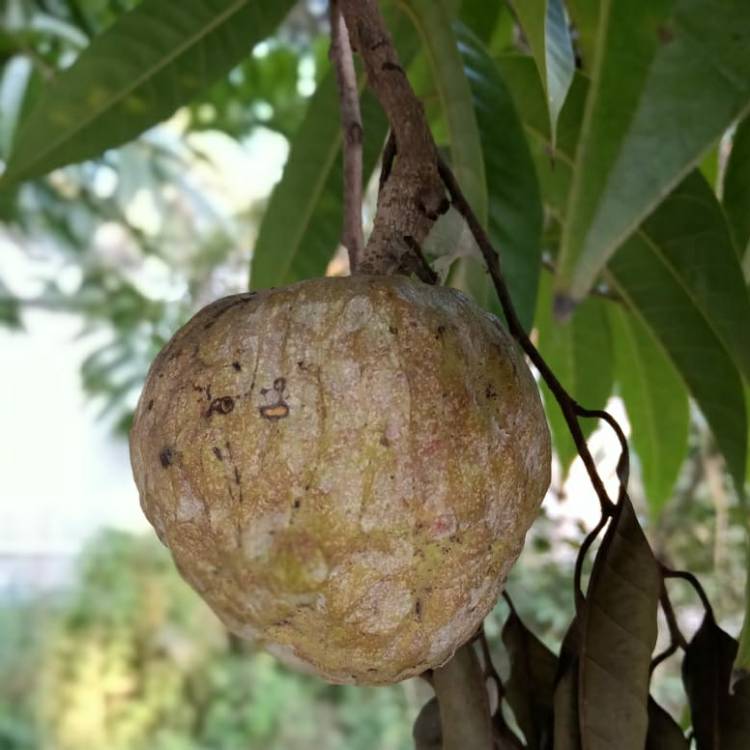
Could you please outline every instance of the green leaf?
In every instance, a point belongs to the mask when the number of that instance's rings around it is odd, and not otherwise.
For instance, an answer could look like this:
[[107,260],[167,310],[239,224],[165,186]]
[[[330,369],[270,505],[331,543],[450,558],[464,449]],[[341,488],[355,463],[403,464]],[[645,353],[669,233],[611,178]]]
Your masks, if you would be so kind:
[[688,396],[679,374],[659,344],[642,321],[618,305],[610,305],[608,310],[615,351],[615,375],[632,429],[633,443],[641,463],[643,484],[651,512],[655,518],[669,499],[688,448],[689,410]]
[[730,690],[732,666],[737,650],[737,642],[717,625],[712,615],[709,611],[705,616],[701,626],[687,646],[682,668],[683,680],[690,705],[693,729],[698,750],[743,750],[750,746],[750,677],[744,677]]
[[645,750],[689,750],[690,745],[681,728],[667,712],[649,696],[648,705],[648,732]]
[[[503,272],[521,323],[528,331],[533,321],[541,263],[541,237],[543,221],[543,209],[534,165],[520,120],[498,68],[477,40],[466,28],[457,31],[465,71],[471,87],[474,109],[482,138],[481,142],[489,205],[488,228],[493,245],[498,249]],[[490,286],[482,269],[484,283]],[[495,291],[490,289],[493,300]]]
[[[612,339],[604,303],[598,299],[588,299],[582,303],[568,322],[561,324],[554,319],[552,308],[551,278],[547,275],[542,277],[536,319],[541,353],[562,384],[577,401],[588,409],[603,409],[613,389],[613,362]],[[562,471],[565,475],[577,452],[567,426],[553,395],[544,384],[542,389],[555,447]],[[595,420],[583,420],[581,424],[584,434],[588,436],[596,425]]]
[[[307,113],[292,143],[282,177],[273,192],[262,221],[253,253],[250,280],[253,289],[281,286],[307,278],[323,275],[327,265],[338,245],[342,226],[342,205],[343,177],[341,151],[342,133],[337,113],[338,97],[335,77],[330,70],[311,99]],[[387,121],[373,95],[368,92],[363,95],[361,105],[363,128],[365,135],[363,146],[363,172],[368,176],[374,169],[387,132]]]
[[106,31],[96,38],[71,67],[50,83],[20,130],[2,181],[4,187],[11,183],[44,174],[55,168],[96,156],[105,150],[125,143],[166,118],[215,80],[227,74],[251,49],[253,45],[273,32],[293,4],[293,0],[145,0],[132,10],[124,14]]
[[727,164],[724,178],[722,199],[725,212],[731,228],[737,252],[742,256],[743,252],[750,242],[750,116],[747,116],[737,127],[732,140],[732,149]]
[[571,17],[576,29],[577,41],[577,46],[580,52],[584,68],[590,72],[595,62],[599,15],[601,0],[567,0],[567,6]]
[[555,134],[557,121],[572,82],[575,69],[575,60],[565,11],[562,0],[511,0],[511,4],[515,11],[526,36],[538,68],[545,92],[551,127],[552,143],[556,140]]
[[699,165],[699,169],[714,192],[718,192],[719,184],[720,157],[721,145],[721,140],[704,153]]
[[[442,118],[446,126],[452,167],[468,201],[482,224],[487,226],[487,185],[480,133],[472,99],[472,91],[462,61],[452,24],[453,20],[443,0],[406,0],[405,7],[419,32],[437,92]],[[497,313],[497,302],[488,276],[477,250],[475,257],[461,258],[455,263],[448,282],[472,296],[478,304]]]
[[491,39],[501,16],[507,15],[505,7],[502,3],[487,2],[487,0],[463,0],[460,9],[460,20],[483,44],[487,44]]
[[404,0],[406,8],[418,31],[430,65],[448,130],[452,168],[471,206],[482,224],[486,226],[487,208],[487,195],[480,134],[476,118],[473,113],[471,89],[465,73],[453,28],[453,17],[446,5],[446,0]]
[[0,157],[7,158],[10,151],[22,110],[27,91],[27,87],[33,71],[33,64],[29,58],[18,55],[5,64],[0,81],[0,140]]
[[553,708],[555,681],[558,665],[557,657],[527,628],[514,611],[511,612],[502,630],[502,639],[507,650],[511,665],[511,672],[506,684],[506,697],[530,750],[542,750],[549,746],[553,724]]
[[750,104],[750,4],[743,0],[654,0],[650,2],[612,0],[602,6],[600,55],[597,59],[584,118],[563,237],[557,283],[558,292],[579,301],[583,297],[616,249],[701,158],[702,154]]
[[746,359],[750,349],[747,344],[750,325],[747,321],[747,292],[743,284],[736,255],[725,236],[725,229],[716,225],[715,198],[702,177],[695,171],[622,247],[610,262],[608,278],[633,311],[646,323],[663,345],[707,419],[738,488],[743,488],[747,446],[747,422],[742,381],[733,357]]
[[579,714],[583,746],[589,748],[617,748],[621,750],[643,750],[646,740],[648,721],[647,707],[651,659],[657,636],[657,611],[662,582],[660,569],[643,532],[628,497],[624,496],[620,501],[595,560],[587,592],[583,618],[583,635],[580,654]]
[[[285,285],[295,281],[322,275],[338,245],[342,226],[342,204],[343,178],[341,152],[342,135],[338,111],[339,102],[334,74],[330,70],[319,85],[310,102],[304,119],[292,143],[282,177],[273,192],[261,224],[253,255],[250,280],[254,289]],[[387,121],[376,99],[368,90],[360,97],[364,133],[363,154],[363,170],[366,178],[370,175],[376,164],[387,134]],[[388,22],[403,65],[409,65],[416,52],[419,41],[407,18],[402,15],[388,14]]]

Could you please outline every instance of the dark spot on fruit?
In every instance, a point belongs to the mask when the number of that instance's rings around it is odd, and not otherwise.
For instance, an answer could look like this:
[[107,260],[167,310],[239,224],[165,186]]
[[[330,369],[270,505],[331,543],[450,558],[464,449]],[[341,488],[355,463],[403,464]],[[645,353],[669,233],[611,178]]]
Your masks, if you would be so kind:
[[163,468],[167,468],[173,463],[174,457],[174,453],[171,447],[166,447],[160,452],[159,457],[160,462]]
[[204,330],[209,330],[214,325],[215,321],[216,320],[211,320],[213,321],[210,321],[203,326]]
[[309,491],[312,485],[308,484],[304,487],[305,491]]
[[212,449],[215,456],[219,461],[223,461],[223,455],[221,449],[218,447],[214,446]]
[[490,383],[487,386],[485,390],[485,395],[488,400],[493,400],[497,398],[497,393],[494,385]]
[[238,362],[236,361],[232,363],[232,367],[233,367],[235,371],[241,371],[241,364]]
[[389,332],[394,335],[396,335],[398,332],[398,328],[394,326],[390,326],[389,328]]
[[380,439],[380,444],[385,447],[389,447],[391,445],[391,441],[389,439],[386,435],[382,435]]
[[154,400],[152,399],[148,401],[147,407],[147,411],[151,411],[153,407],[154,403]]
[[234,469],[234,475],[235,483],[239,485],[241,481],[241,476],[238,468],[236,466]]
[[228,414],[233,411],[235,403],[234,399],[230,396],[224,396],[212,400],[206,415],[208,417],[215,413],[218,413],[224,415]]
[[415,614],[417,618],[417,619],[421,619],[422,609],[422,604],[420,599],[417,599],[415,605]]
[[437,327],[436,334],[436,339],[441,340],[444,335],[446,330],[445,326],[441,325]]
[[300,499],[296,499],[293,503],[293,507],[296,509],[300,508],[301,504],[301,500]]

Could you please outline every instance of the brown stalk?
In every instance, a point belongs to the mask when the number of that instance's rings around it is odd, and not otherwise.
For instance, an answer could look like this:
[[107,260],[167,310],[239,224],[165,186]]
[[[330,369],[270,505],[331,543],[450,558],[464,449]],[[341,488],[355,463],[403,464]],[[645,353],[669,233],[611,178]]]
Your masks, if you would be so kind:
[[347,248],[351,273],[356,273],[364,248],[364,239],[362,222],[363,174],[363,128],[360,108],[358,83],[348,30],[340,10],[339,0],[330,0],[331,45],[329,55],[335,71],[338,86],[343,143],[344,205],[342,235],[342,244]]
[[449,208],[438,170],[437,152],[422,105],[414,93],[394,47],[376,0],[338,0],[354,46],[364,61],[368,82],[388,117],[392,129],[395,148],[398,153],[388,178],[380,192],[373,230],[358,268],[359,273],[384,274],[417,272],[423,265],[415,251],[420,248],[437,218]]

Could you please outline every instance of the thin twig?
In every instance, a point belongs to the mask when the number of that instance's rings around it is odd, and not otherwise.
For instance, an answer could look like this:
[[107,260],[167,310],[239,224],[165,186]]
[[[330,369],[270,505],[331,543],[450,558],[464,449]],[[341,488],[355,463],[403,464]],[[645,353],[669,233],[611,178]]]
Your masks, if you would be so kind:
[[339,95],[343,142],[344,212],[342,234],[342,244],[347,248],[351,273],[355,272],[364,249],[364,239],[362,222],[363,172],[363,129],[356,72],[348,31],[341,12],[338,0],[330,0],[331,45],[329,55],[336,73]]
[[681,579],[687,581],[693,588],[699,597],[707,615],[712,619],[715,619],[712,607],[705,591],[695,575],[687,571],[683,571],[673,570],[662,564],[661,566],[662,574],[665,579]]
[[[607,493],[588,447],[578,420],[578,416],[588,416],[590,412],[579,405],[565,389],[532,343],[519,320],[500,269],[499,259],[487,235],[465,197],[454,175],[445,162],[440,159],[439,164],[440,173],[451,197],[454,206],[465,219],[484,258],[511,333],[537,369],[557,401],[599,500],[602,514],[608,517],[612,515],[615,506]],[[625,459],[624,466],[629,462]]]
[[679,627],[674,610],[665,585],[664,580],[662,580],[662,587],[660,595],[660,601],[662,609],[666,619],[670,635],[670,643],[665,649],[653,658],[650,667],[650,673],[653,673],[656,668],[664,661],[671,656],[680,648],[686,648],[687,644],[686,640]]

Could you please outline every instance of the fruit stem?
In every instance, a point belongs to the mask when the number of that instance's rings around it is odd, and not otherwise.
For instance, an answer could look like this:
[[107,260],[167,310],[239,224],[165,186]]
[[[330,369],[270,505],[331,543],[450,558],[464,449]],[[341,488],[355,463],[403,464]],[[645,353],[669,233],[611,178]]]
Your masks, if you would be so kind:
[[359,273],[384,275],[417,272],[421,277],[426,267],[420,249],[434,223],[450,207],[438,170],[438,155],[422,104],[412,89],[395,49],[376,0],[338,0],[350,34],[352,45],[360,54],[364,62],[368,83],[386,114],[392,129],[394,146],[398,154],[378,197],[378,205],[372,232],[357,269]]

